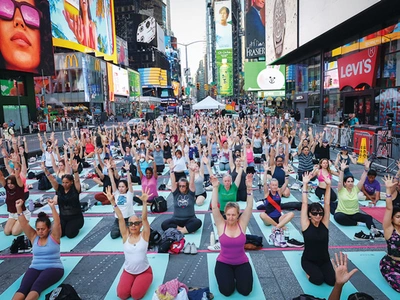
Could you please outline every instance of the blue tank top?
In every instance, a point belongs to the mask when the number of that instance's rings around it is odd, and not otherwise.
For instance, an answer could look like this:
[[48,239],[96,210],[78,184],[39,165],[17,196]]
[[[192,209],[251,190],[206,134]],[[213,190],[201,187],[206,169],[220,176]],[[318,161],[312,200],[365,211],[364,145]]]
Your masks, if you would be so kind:
[[42,246],[38,245],[39,237],[37,235],[32,246],[33,259],[30,268],[38,270],[44,270],[50,268],[57,268],[64,269],[60,257],[60,244],[56,243],[49,233],[46,245]]
[[[273,205],[268,201],[268,197],[264,199],[265,211],[266,213],[269,217],[274,218],[278,218],[281,216],[281,212],[280,212],[276,209],[274,205]],[[270,192],[269,191],[269,195],[280,207],[281,203],[281,198],[278,192],[277,191],[275,195],[270,194],[272,193]]]

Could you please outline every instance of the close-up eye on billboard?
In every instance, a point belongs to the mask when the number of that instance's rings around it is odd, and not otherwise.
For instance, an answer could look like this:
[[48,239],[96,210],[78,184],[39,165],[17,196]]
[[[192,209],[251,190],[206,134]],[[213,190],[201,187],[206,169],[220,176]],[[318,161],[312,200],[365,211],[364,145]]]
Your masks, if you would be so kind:
[[52,25],[53,44],[60,47],[67,48],[87,53],[94,52],[96,56],[100,56],[117,64],[116,57],[116,42],[113,9],[113,0],[49,0],[50,4],[50,10]]
[[[15,0],[2,0],[0,4],[0,69],[4,69],[43,75],[54,75],[54,65],[49,6],[48,0],[24,0],[24,2],[19,2]],[[19,13],[16,14],[17,8]]]

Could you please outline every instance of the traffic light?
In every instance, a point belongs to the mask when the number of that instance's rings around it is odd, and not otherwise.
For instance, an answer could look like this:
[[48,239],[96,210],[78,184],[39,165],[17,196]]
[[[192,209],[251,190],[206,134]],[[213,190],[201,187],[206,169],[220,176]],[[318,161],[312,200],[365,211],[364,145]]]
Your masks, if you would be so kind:
[[185,88],[183,87],[181,87],[181,94],[184,95],[185,95]]
[[197,83],[196,86],[197,90],[200,90],[200,83]]

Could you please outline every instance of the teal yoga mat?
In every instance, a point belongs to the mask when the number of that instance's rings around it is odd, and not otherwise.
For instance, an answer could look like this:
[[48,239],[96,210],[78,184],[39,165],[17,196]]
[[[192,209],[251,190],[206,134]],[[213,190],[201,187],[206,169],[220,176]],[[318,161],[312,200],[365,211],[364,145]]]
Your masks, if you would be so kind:
[[[39,298],[39,300],[43,300],[45,299],[45,295],[50,292],[64,281],[66,277],[67,277],[80,261],[82,258],[82,256],[78,256],[74,257],[61,257],[61,260],[63,264],[64,268],[64,275],[60,281],[53,285],[48,288],[42,292]],[[12,299],[13,296],[18,289],[21,283],[23,276],[22,274],[7,290],[6,290],[0,295],[0,299]]]
[[0,206],[0,215],[7,215],[7,217],[9,213],[7,211],[7,206],[8,205],[4,204]]
[[212,192],[210,191],[206,191],[207,195],[207,196],[202,206],[195,205],[195,211],[198,212],[208,212],[209,210],[212,196]]
[[[241,211],[245,209],[247,205],[247,202],[245,201],[237,201],[237,202],[239,205]],[[256,209],[256,202],[254,198],[253,200],[253,204],[252,209]]]
[[226,297],[219,292],[218,285],[216,280],[214,270],[215,270],[216,260],[219,253],[207,253],[208,274],[209,280],[209,287],[213,294],[215,299],[224,299],[237,300],[245,298],[251,300],[251,299],[258,300],[266,299],[262,288],[260,283],[250,256],[247,252],[246,254],[249,259],[250,264],[252,268],[253,274],[253,290],[249,295],[245,297],[236,291],[230,296]]
[[[304,271],[301,266],[301,261],[302,251],[284,251],[283,254],[291,269],[305,294],[309,294],[320,298],[324,298],[328,299],[329,296],[333,288],[325,283],[319,286],[310,283]],[[347,299],[350,294],[357,292],[354,286],[349,282],[344,285],[343,290],[341,295],[341,299]]]
[[380,251],[365,251],[361,252],[345,252],[348,256],[348,258],[372,283],[390,299],[398,299],[399,293],[392,289],[391,287],[381,274],[379,267],[380,261],[386,254],[386,252]]
[[[13,240],[17,237],[12,235],[8,236],[5,235],[4,232],[0,232],[0,251],[1,251],[11,246]],[[33,218],[31,217],[29,223],[34,229],[35,227],[35,223],[37,218]],[[7,219],[8,218],[0,218],[0,223],[2,223],[4,229]],[[2,299],[1,296],[0,299]],[[21,234],[23,234],[22,232]]]
[[203,214],[197,214],[196,217],[202,221],[202,226],[195,232],[190,234],[186,234],[184,238],[186,243],[195,243],[196,247],[199,248],[202,234],[204,226],[204,221],[205,215]]
[[96,185],[88,190],[86,191],[90,192],[94,192],[98,193],[103,192],[103,186],[98,186],[98,184],[96,184]]
[[[153,280],[146,294],[142,300],[151,300],[156,289],[162,284],[163,284],[165,275],[169,260],[169,254],[148,254],[147,256],[153,272]],[[104,299],[107,300],[112,300],[117,299],[117,288],[123,269],[122,267]]]
[[88,214],[93,214],[104,213],[108,213],[112,214],[114,213],[112,205],[92,205],[88,210],[83,213]]
[[[108,231],[106,235],[91,251],[100,252],[110,252],[123,251],[123,247],[122,238],[112,239]],[[148,217],[148,220],[150,224],[154,221],[155,217]]]
[[[375,207],[386,207],[386,202],[384,201],[379,201],[377,202]],[[368,206],[370,202],[371,201],[366,201],[360,200],[359,202],[360,206],[363,206],[368,207]]]
[[[260,217],[260,213],[253,213],[253,215],[260,229],[263,234],[265,240],[269,245],[273,245],[273,243],[269,238],[273,226],[267,226],[265,225]],[[301,242],[303,242],[303,237],[301,233],[293,224],[289,222],[286,226],[289,230],[290,235],[289,239],[295,239]]]
[[289,197],[281,197],[281,203],[297,202],[301,202],[301,200],[300,196],[298,200],[292,193],[291,193]]
[[61,252],[70,252],[76,245],[80,243],[87,234],[102,220],[102,217],[85,217],[84,220],[84,225],[77,236],[75,238],[71,239],[64,237],[61,238]]
[[330,222],[334,225],[341,231],[350,239],[353,241],[361,241],[359,240],[354,239],[354,234],[359,232],[362,231],[366,234],[369,234],[369,230],[365,225],[349,226],[345,226],[338,224],[335,220],[333,215],[330,215]]

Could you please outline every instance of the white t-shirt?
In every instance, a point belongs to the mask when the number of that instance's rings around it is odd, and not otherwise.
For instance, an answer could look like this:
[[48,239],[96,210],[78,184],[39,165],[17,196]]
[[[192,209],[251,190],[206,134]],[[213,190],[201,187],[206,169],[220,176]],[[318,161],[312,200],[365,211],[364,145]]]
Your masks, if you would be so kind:
[[[128,190],[126,194],[119,194],[121,193],[117,190],[114,194],[116,204],[121,211],[124,218],[128,218],[135,214],[135,212],[133,206],[133,197],[134,197],[133,193],[129,191]],[[115,218],[119,218],[118,217],[115,213]]]

